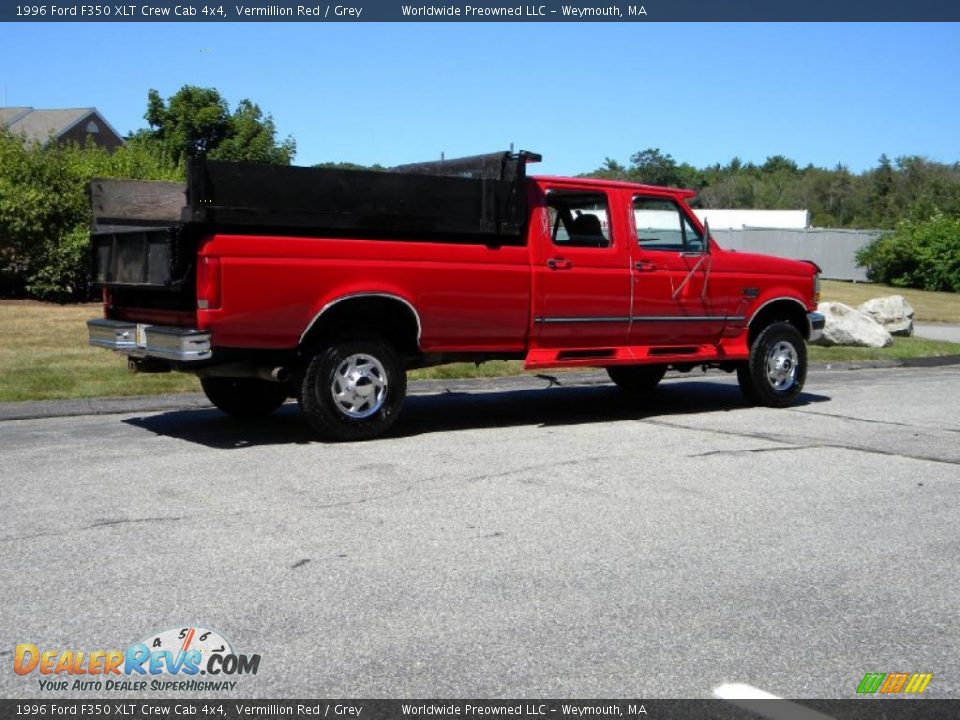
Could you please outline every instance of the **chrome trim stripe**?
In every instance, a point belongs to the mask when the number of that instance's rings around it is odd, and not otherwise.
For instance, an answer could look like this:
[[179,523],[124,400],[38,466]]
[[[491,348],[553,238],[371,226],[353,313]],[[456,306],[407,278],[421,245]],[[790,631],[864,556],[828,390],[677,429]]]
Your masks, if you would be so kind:
[[580,316],[578,317],[535,317],[533,321],[537,324],[580,323],[605,323],[628,322],[740,322],[745,320],[745,316],[634,316],[630,317],[624,316],[619,317],[601,316]]
[[800,301],[793,297],[785,296],[780,296],[766,301],[758,307],[756,309],[752,314],[749,320],[748,324],[752,324],[757,315],[767,306],[773,303],[781,301],[789,301],[794,303],[800,307],[804,313],[808,312],[806,307]]
[[586,317],[535,317],[534,322],[538,324],[582,323],[628,323],[631,319],[626,316],[618,317],[596,316]]
[[695,322],[708,321],[739,322],[745,320],[745,316],[634,316],[630,319],[634,322],[643,322],[647,321],[658,322],[687,321],[697,321]]
[[780,296],[766,301],[755,310],[751,316],[748,325],[752,325],[757,316],[764,308],[773,303],[783,301],[788,301],[794,303],[799,306],[807,317],[807,341],[812,342],[820,336],[816,328],[812,326],[810,313],[802,302],[793,297],[785,296]]

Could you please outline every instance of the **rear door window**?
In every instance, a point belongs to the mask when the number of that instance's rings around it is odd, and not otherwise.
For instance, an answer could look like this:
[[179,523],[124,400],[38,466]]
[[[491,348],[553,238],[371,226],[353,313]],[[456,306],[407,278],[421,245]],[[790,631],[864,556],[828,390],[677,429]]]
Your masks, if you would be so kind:
[[549,191],[547,199],[552,244],[559,247],[593,248],[600,249],[613,247],[613,241],[610,226],[609,204],[605,193],[598,192],[566,191]]

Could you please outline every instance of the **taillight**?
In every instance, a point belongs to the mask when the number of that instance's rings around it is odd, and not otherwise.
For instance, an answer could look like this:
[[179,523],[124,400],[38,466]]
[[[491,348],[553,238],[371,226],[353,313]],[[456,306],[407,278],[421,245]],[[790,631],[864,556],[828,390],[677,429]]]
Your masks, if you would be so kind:
[[814,304],[819,304],[821,295],[821,281],[820,274],[819,272],[814,275],[814,281],[813,296]]
[[111,290],[105,286],[102,289],[102,301],[104,318],[109,318],[109,312],[112,308],[113,304],[113,299]]
[[199,309],[216,309],[220,307],[221,301],[221,268],[220,259],[215,257],[200,256],[197,271],[197,304]]

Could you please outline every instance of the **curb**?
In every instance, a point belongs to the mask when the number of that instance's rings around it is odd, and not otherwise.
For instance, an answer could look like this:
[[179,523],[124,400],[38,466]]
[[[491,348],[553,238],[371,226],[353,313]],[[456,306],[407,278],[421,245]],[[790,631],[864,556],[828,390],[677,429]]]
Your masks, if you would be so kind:
[[12,420],[24,420],[91,415],[119,414],[154,411],[198,409],[213,407],[204,395],[197,393],[185,393],[183,394],[154,395],[123,397],[90,398],[67,400],[47,400],[0,403],[0,422]]
[[859,370],[874,369],[919,368],[940,367],[960,364],[960,355],[946,355],[929,357],[907,358],[899,360],[882,360],[858,362],[854,361],[839,363],[811,363],[808,369],[819,371]]
[[[214,407],[202,393],[178,394],[13,402],[0,403],[0,422],[81,416],[206,409]],[[428,395],[442,393],[467,393],[476,391],[545,389],[553,386],[578,387],[610,384],[605,372],[599,371],[557,371],[498,378],[478,378],[421,380],[410,382],[407,395]],[[893,361],[875,361],[809,364],[810,372],[840,372],[866,370],[883,370],[905,368],[932,368],[960,364],[960,355],[915,358]],[[671,371],[666,378],[678,378],[690,375]]]

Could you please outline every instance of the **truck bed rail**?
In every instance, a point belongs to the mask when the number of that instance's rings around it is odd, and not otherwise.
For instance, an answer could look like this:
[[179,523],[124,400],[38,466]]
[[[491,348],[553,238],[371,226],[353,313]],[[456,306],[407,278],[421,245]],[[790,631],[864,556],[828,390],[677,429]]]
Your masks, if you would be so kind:
[[212,225],[346,231],[350,234],[383,236],[410,234],[431,236],[441,234],[519,237],[523,231],[525,216],[525,163],[531,154],[505,152],[455,160],[404,166],[386,171],[315,168],[212,161],[191,161],[188,170],[188,204],[183,210],[182,221]]

